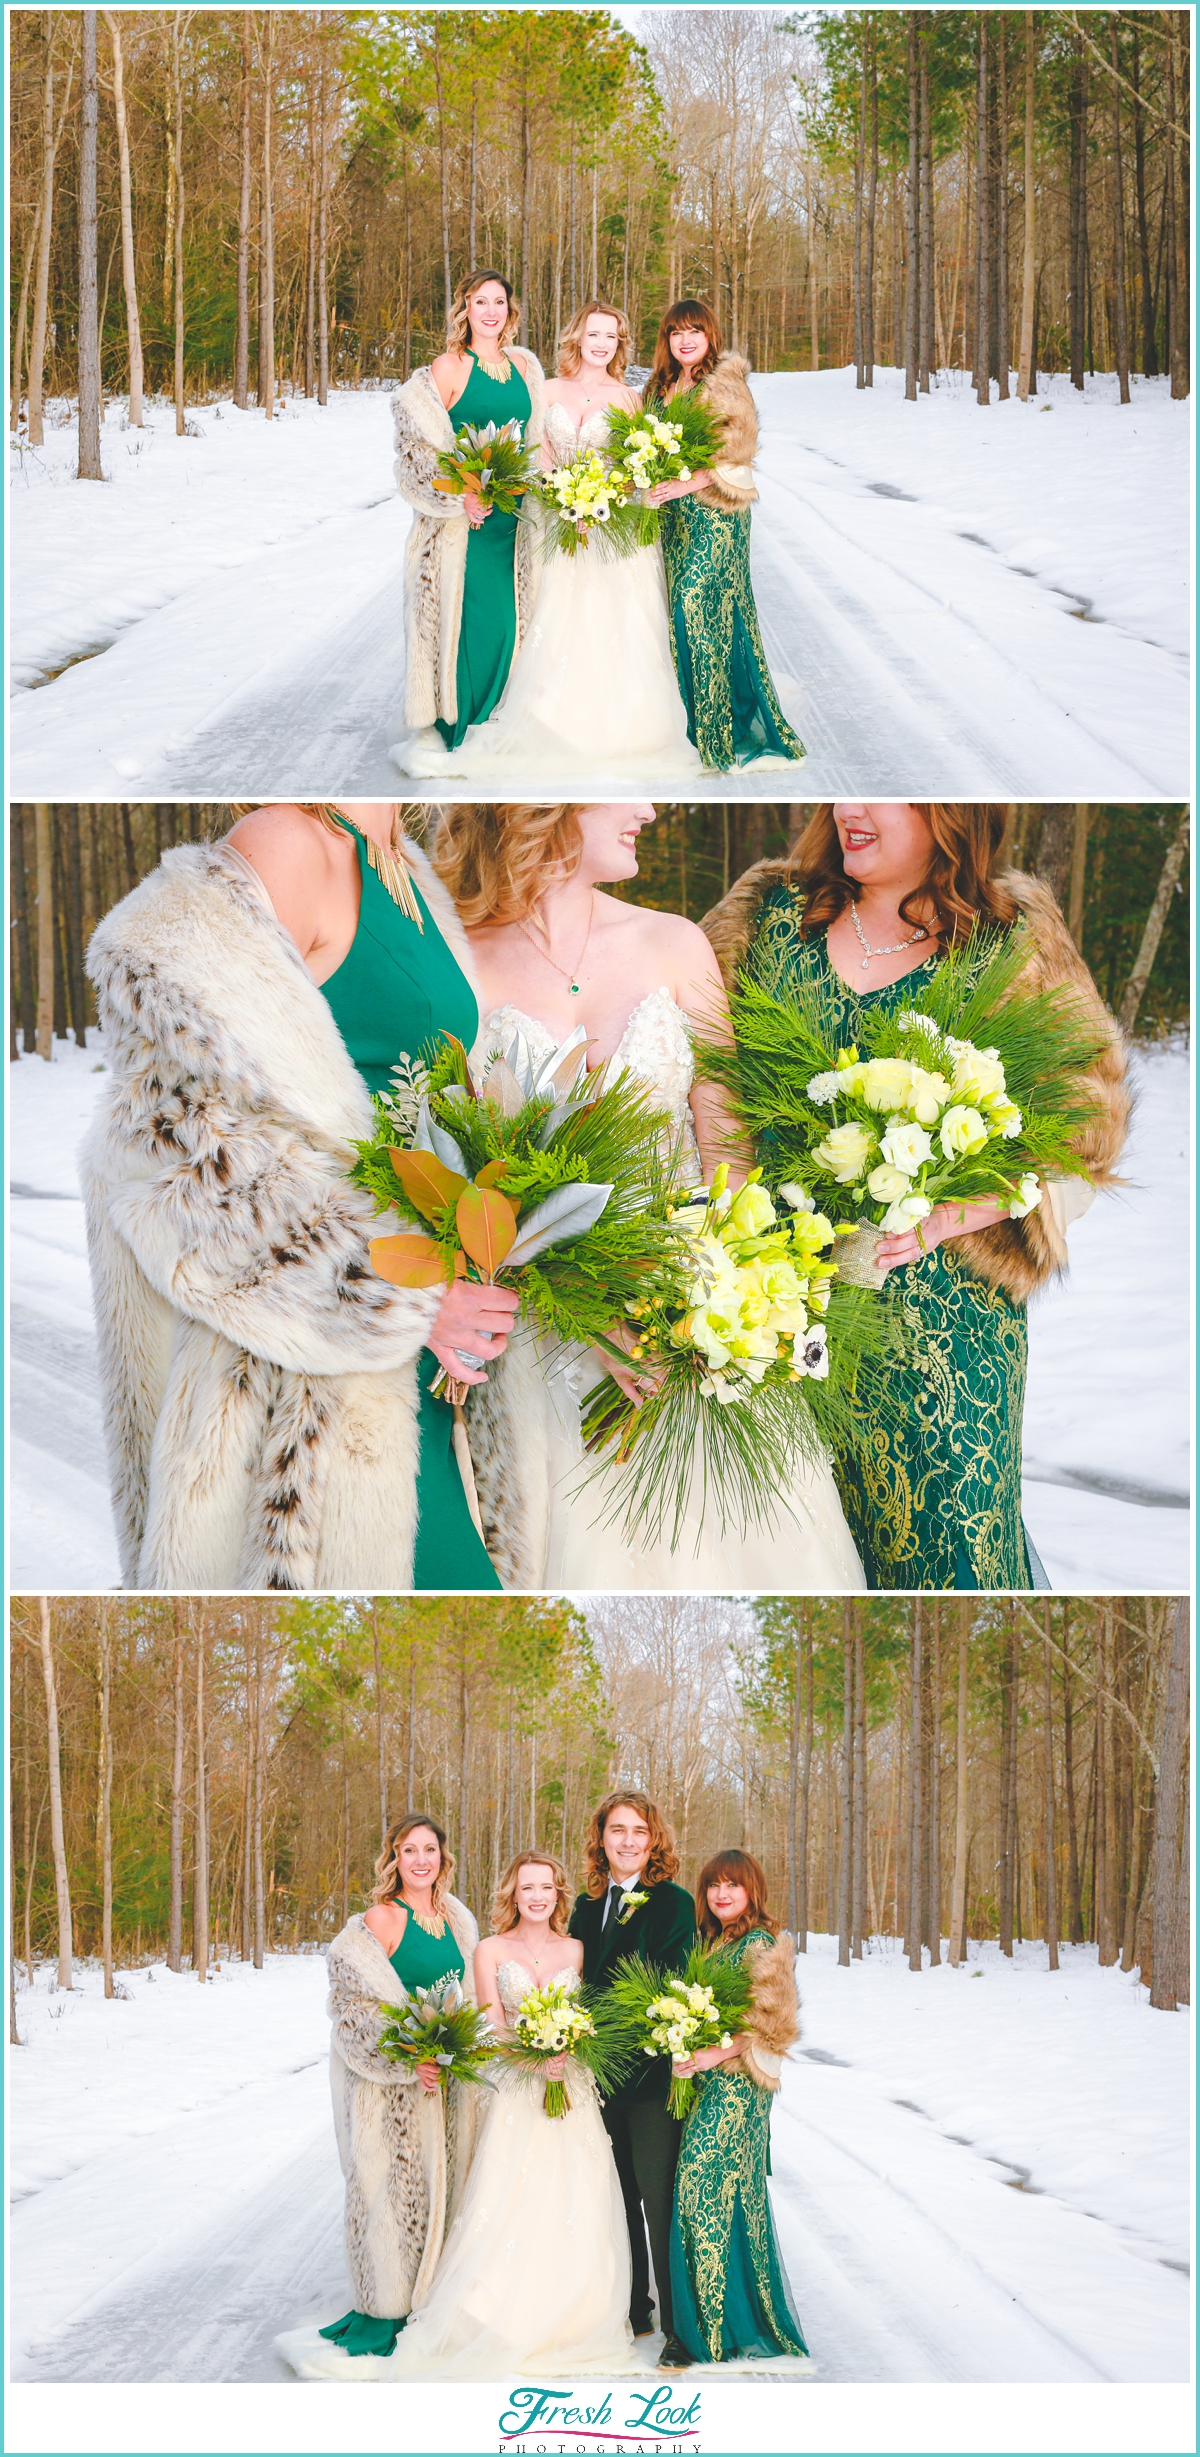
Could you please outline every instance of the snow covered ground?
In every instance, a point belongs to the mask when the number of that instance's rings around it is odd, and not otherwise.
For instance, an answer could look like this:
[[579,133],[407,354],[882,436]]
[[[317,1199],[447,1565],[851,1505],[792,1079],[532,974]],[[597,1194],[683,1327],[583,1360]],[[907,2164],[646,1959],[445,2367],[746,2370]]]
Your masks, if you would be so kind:
[[[810,750],[794,781],[803,793],[1125,798],[1188,792],[1188,403],[1171,403],[1166,382],[1134,378],[1134,399],[1122,409],[1113,376],[1090,378],[1084,395],[1051,377],[1035,401],[978,408],[963,377],[948,373],[928,397],[908,405],[897,370],[877,369],[874,390],[855,393],[852,369],[756,378],[763,432],[752,563],[767,652],[786,707]],[[161,401],[140,435],[111,407],[102,442],[106,486],[77,484],[71,419],[12,454],[12,790],[20,795],[384,793],[401,785],[386,746],[397,737],[403,678],[402,567],[409,516],[393,489],[388,396],[335,392],[326,408],[289,400],[274,423],[216,402],[190,413],[184,439]],[[778,789],[754,771],[709,786],[722,799]]]
[[[1070,1232],[1072,1273],[1031,1307],[1029,1388],[1025,1424],[1025,1507],[1030,1530],[1053,1587],[1081,1592],[1182,1591],[1189,1579],[1189,1254],[1189,1061],[1183,1048],[1150,1046],[1134,1058],[1138,1099],[1122,1194],[1099,1199]],[[11,1427],[9,1449],[11,1571],[16,1588],[84,1589],[117,1583],[118,1568],[110,1518],[83,1219],[74,1157],[103,1081],[103,1053],[93,1032],[87,1052],[57,1043],[54,1066],[32,1057],[10,1066]]]
[[[1189,2016],[1153,2012],[1137,1977],[1097,1968],[1094,1948],[1065,1949],[1061,1972],[1049,1975],[1040,1945],[1019,1946],[1010,1966],[993,1945],[975,1946],[964,1969],[911,1975],[895,1942],[877,1943],[863,1964],[838,1971],[835,1939],[816,1938],[798,1968],[805,2030],[773,2120],[773,2202],[790,2279],[822,2383],[949,2382],[1144,2383],[1186,2380],[1189,2332]],[[224,1963],[206,1988],[161,1966],[122,1975],[127,1997],[106,2005],[94,1966],[71,1996],[55,1990],[49,1964],[17,1996],[21,2049],[10,2057],[12,2371],[18,2382],[267,2381],[284,2377],[271,2343],[279,2328],[344,2309],[350,2299],[341,2256],[341,2188],[328,2102],[323,1964],[317,1956],[271,1957],[263,1972]]]

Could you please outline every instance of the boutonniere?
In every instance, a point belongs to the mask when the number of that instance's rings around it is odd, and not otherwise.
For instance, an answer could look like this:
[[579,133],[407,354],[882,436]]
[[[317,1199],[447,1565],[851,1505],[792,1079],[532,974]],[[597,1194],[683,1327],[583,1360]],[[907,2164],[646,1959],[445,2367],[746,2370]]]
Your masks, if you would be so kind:
[[622,1893],[617,1916],[618,1925],[625,1925],[637,1910],[644,1906],[649,1897],[647,1892],[636,1890]]

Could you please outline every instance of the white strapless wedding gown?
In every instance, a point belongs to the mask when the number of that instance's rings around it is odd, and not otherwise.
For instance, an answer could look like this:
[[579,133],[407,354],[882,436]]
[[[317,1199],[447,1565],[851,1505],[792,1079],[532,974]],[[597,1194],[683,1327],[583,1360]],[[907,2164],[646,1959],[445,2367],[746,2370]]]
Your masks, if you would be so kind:
[[[544,568],[534,613],[513,664],[501,702],[484,724],[469,727],[458,750],[447,751],[434,727],[391,750],[403,772],[419,777],[485,777],[491,782],[508,770],[523,781],[541,776],[550,782],[585,773],[628,780],[642,791],[655,776],[673,782],[702,772],[698,753],[688,739],[686,714],[672,664],[663,560],[658,545],[642,548],[623,560],[608,559],[595,544],[571,556],[557,552]],[[605,440],[605,413],[586,420],[578,435],[571,417],[555,402],[546,413],[546,436],[559,458]]]
[[[424,2303],[412,2313],[390,2356],[347,2358],[312,2326],[276,2341],[292,2368],[308,2378],[499,2380],[522,2374],[539,2378],[638,2371],[628,2313],[632,2275],[625,2212],[611,2149],[592,2078],[574,2066],[567,2077],[572,2106],[560,2119],[545,2116],[542,2084],[499,2070],[498,2087],[485,2093],[486,2106],[468,2181]],[[535,1980],[515,1959],[499,1965],[498,1986],[510,2020]]]
[[[742,1534],[731,1524],[722,1535],[710,1504],[705,1510],[702,1474],[695,1473],[675,1550],[666,1536],[640,1550],[626,1541],[620,1526],[602,1523],[625,1470],[608,1465],[590,1486],[583,1480],[595,1463],[583,1449],[581,1405],[602,1374],[594,1351],[546,1345],[543,1351],[548,1398],[550,1508],[546,1557],[541,1585],[551,1591],[601,1590],[839,1592],[864,1590],[866,1583],[827,1459],[798,1465],[787,1493],[781,1491],[772,1524],[758,1523]],[[689,1105],[694,1070],[689,1020],[664,986],[645,996],[631,1014],[609,1067],[614,1074],[627,1070],[648,1085],[656,1107],[668,1113],[691,1158],[685,1172],[693,1184],[702,1182]],[[554,1049],[556,1034],[513,1004],[489,1013],[475,1045],[480,1055],[521,1030],[538,1060]]]

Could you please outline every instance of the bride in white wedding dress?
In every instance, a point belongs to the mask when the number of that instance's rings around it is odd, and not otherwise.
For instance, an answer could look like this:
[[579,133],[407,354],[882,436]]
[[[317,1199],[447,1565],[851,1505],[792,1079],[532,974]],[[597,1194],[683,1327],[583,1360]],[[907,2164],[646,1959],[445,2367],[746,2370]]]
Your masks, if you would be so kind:
[[[727,1149],[729,1122],[715,1088],[694,1080],[692,1027],[711,1031],[725,1002],[715,957],[702,931],[685,919],[600,894],[599,885],[637,876],[637,837],[657,816],[651,803],[456,805],[442,817],[434,853],[435,866],[460,907],[481,982],[478,1062],[521,1031],[536,1057],[546,1056],[581,1023],[589,1035],[589,1062],[638,1076],[683,1136],[692,1183],[708,1182]],[[769,1522],[722,1533],[695,1474],[677,1544],[630,1545],[606,1516],[623,1471],[611,1468],[590,1488],[581,1431],[581,1403],[608,1369],[635,1400],[643,1394],[634,1367],[625,1373],[589,1349],[557,1350],[545,1355],[550,1472],[549,1526],[541,1586],[558,1591],[596,1588],[849,1591],[866,1586],[827,1459],[798,1465]]]
[[[543,777],[560,781],[585,765],[608,776],[678,782],[703,771],[690,739],[672,658],[662,552],[656,543],[617,561],[592,544],[571,555],[556,552],[544,567],[536,605],[498,706],[485,723],[469,727],[459,748],[448,752],[434,727],[391,750],[404,772],[419,777]],[[578,312],[562,338],[559,376],[546,384],[545,457],[548,464],[605,441],[609,407],[636,408],[639,397],[620,381],[630,342],[625,316],[600,302],[590,302]]]

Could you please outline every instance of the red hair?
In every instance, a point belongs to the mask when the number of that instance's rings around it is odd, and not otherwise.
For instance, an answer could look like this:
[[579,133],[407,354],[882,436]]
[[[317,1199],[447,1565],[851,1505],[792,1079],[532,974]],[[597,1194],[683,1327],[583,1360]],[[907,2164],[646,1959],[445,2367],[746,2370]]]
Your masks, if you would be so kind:
[[[1016,919],[1018,908],[1006,889],[997,884],[995,872],[1010,813],[1004,804],[930,802],[911,805],[925,817],[933,842],[925,876],[898,906],[901,919],[912,927],[922,923],[945,947],[966,940],[977,922],[1009,928]],[[832,802],[817,804],[789,858],[787,875],[805,900],[801,934],[808,937],[826,928],[857,896],[857,885],[846,877]]]
[[692,298],[676,302],[667,310],[660,325],[651,372],[643,391],[643,402],[648,404],[668,393],[683,371],[669,349],[672,333],[687,329],[702,330],[708,345],[704,357],[690,372],[691,384],[698,384],[714,372],[723,347],[720,327],[714,312],[706,303]]
[[[697,1923],[701,1935],[711,1944],[722,1939],[731,1943],[754,1929],[764,1929],[773,1935],[778,1934],[778,1924],[767,1910],[767,1880],[762,1867],[753,1856],[739,1849],[730,1849],[713,1855],[705,1864],[698,1877],[695,1896]],[[724,1927],[708,1906],[708,1888],[722,1880],[744,1888],[748,1897],[746,1911],[735,1921]]]

